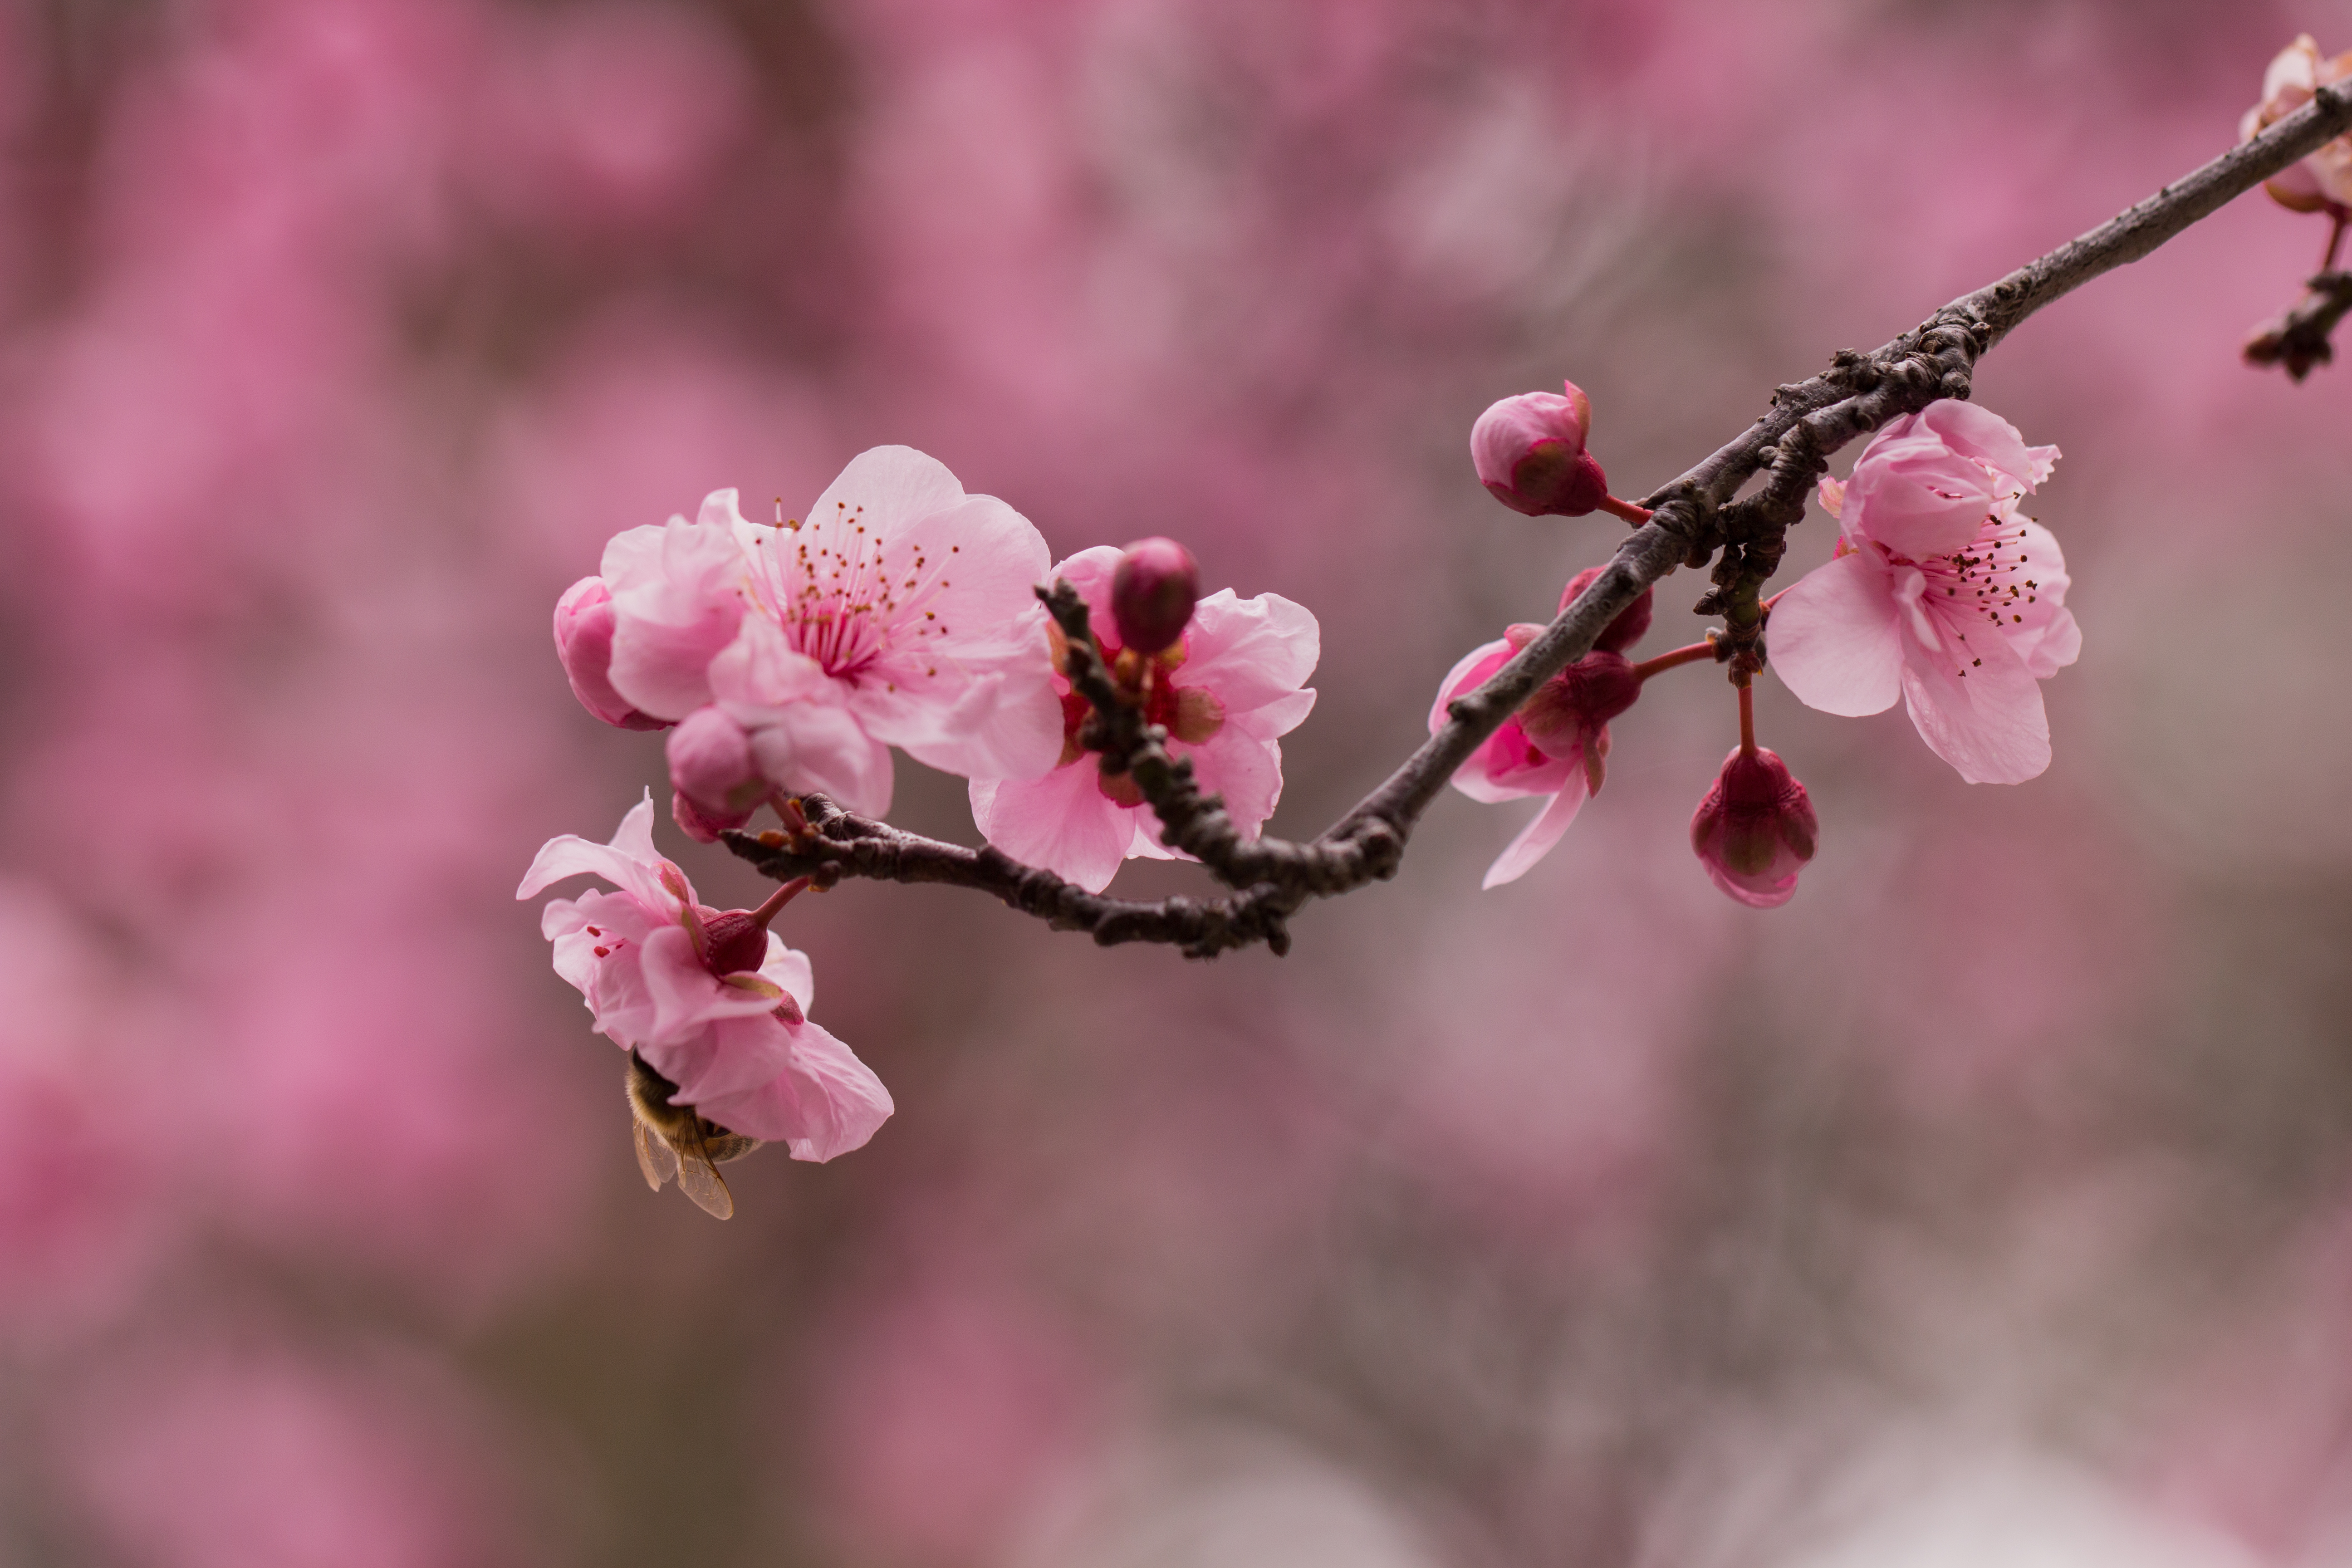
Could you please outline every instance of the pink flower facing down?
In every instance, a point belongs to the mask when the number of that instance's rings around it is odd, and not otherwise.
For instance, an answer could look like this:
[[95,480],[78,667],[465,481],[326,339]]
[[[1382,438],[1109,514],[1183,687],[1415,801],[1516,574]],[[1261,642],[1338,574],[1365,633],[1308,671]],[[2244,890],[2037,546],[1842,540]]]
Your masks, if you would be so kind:
[[[1223,796],[1226,809],[1244,834],[1255,837],[1278,804],[1282,784],[1279,738],[1305,721],[1316,694],[1303,686],[1319,658],[1319,626],[1309,610],[1279,595],[1265,593],[1244,602],[1226,588],[1200,600],[1188,626],[1170,649],[1150,658],[1146,715],[1168,731],[1171,753],[1191,758],[1200,787]],[[973,779],[969,791],[975,821],[987,839],[1009,856],[1046,868],[1091,891],[1100,891],[1128,858],[1177,858],[1156,837],[1157,821],[1129,778],[1106,778],[1076,740],[1088,705],[1057,676],[1063,715],[1059,764],[1034,781]],[[1123,651],[1104,635],[1114,624],[1110,609],[1113,579],[1124,552],[1105,545],[1078,552],[1054,569],[1082,594],[1107,658],[1118,661]]]
[[1690,826],[1693,847],[1718,888],[1738,901],[1755,908],[1776,908],[1793,898],[1800,870],[1814,855],[1818,826],[1807,793],[1775,752],[1760,747],[1751,751],[1735,747],[1695,814]]
[[[2329,58],[2321,56],[2314,37],[2303,34],[2273,59],[2265,72],[2262,100],[2242,117],[2240,128],[2242,143],[2312,101],[2317,89],[2352,78],[2352,50]],[[2276,201],[2293,210],[2307,212],[2352,206],[2352,134],[2332,140],[2265,183],[2266,191]]]
[[1798,699],[1822,711],[1854,717],[1882,711],[1902,697],[1923,740],[1970,782],[2017,783],[2041,774],[2052,758],[2040,681],[2077,658],[2082,637],[2063,601],[2070,583],[2057,542],[2045,528],[2016,516],[2017,501],[2049,474],[2057,448],[2027,447],[2008,423],[1972,404],[1942,399],[1886,426],[1870,442],[1846,485],[1823,480],[1822,500],[1843,527],[1836,556],[1780,595],[1768,626],[1769,663]]
[[1504,398],[1488,406],[1473,426],[1471,447],[1475,468],[1483,485],[1502,503],[1526,515],[1585,516],[1599,508],[1609,493],[1605,474],[1585,448],[1590,428],[1590,399],[1572,383],[1564,383],[1564,395],[1538,392]]
[[[1481,886],[1489,889],[1516,880],[1538,862],[1563,836],[1587,797],[1601,788],[1611,742],[1607,723],[1634,704],[1642,684],[1622,652],[1647,630],[1653,614],[1653,595],[1647,589],[1604,629],[1592,651],[1548,681],[1454,773],[1453,784],[1475,800],[1491,803],[1536,795],[1548,797],[1546,805],[1490,867]],[[1433,735],[1446,722],[1448,704],[1481,686],[1546,628],[1523,623],[1508,628],[1504,638],[1472,650],[1445,676],[1427,721]],[[1564,609],[1601,574],[1595,567],[1579,574],[1565,588],[1559,605]]]
[[793,1158],[821,1162],[862,1146],[895,1109],[885,1087],[848,1047],[804,1016],[814,993],[811,963],[758,924],[756,911],[719,911],[700,905],[682,871],[656,852],[651,837],[654,809],[649,796],[627,814],[609,846],[563,835],[543,846],[517,892],[525,899],[570,876],[601,876],[619,890],[550,901],[541,917],[557,973],[582,992],[600,1030],[679,1087],[674,1100],[738,1134],[786,1144]]
[[[614,689],[641,712],[676,721],[714,705],[743,732],[761,776],[784,793],[824,792],[860,813],[887,813],[892,794],[891,744],[936,768],[977,778],[1035,778],[1054,766],[1063,727],[1046,662],[1045,615],[1032,593],[1051,558],[1042,537],[1029,521],[996,498],[967,495],[946,467],[911,448],[884,446],[859,455],[818,499],[806,521],[771,527],[744,521],[732,489],[708,497],[697,521],[629,530],[608,543],[601,568],[615,613],[609,675]],[[680,778],[677,787],[691,801],[701,785]]]

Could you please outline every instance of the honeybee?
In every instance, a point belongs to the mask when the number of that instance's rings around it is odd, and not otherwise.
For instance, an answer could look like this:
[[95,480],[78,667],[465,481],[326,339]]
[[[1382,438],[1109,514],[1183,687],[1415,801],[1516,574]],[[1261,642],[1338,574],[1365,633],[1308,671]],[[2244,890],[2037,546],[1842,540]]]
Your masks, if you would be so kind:
[[731,1216],[733,1206],[730,1191],[715,1165],[742,1157],[761,1146],[761,1141],[730,1131],[692,1109],[669,1103],[678,1088],[651,1068],[635,1049],[631,1049],[625,1082],[637,1162],[650,1187],[656,1191],[675,1175],[682,1191],[708,1214],[723,1220]]

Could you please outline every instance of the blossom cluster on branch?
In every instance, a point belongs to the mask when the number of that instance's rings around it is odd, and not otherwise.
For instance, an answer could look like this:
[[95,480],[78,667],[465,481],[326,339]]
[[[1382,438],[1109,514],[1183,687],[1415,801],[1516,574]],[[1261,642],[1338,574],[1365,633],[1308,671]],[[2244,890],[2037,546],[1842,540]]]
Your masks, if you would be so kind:
[[[1320,635],[1313,614],[1278,595],[1201,594],[1196,563],[1172,540],[1084,550],[1055,564],[1036,528],[1001,500],[970,495],[940,463],[902,446],[857,456],[803,517],[747,521],[731,489],[712,492],[695,517],[624,531],[556,606],[554,640],[575,694],[618,728],[667,731],[673,820],[696,841],[724,841],[784,885],[757,910],[710,910],[652,846],[650,797],[605,847],[566,836],[543,847],[517,896],[589,873],[619,889],[548,905],[542,929],[603,1032],[627,1051],[641,1163],[656,1186],[671,1173],[714,1214],[730,1207],[714,1164],[771,1140],[814,1161],[862,1145],[891,1110],[888,1094],[845,1047],[808,1020],[810,965],[766,929],[795,892],[855,876],[972,886],[1101,942],[1167,941],[1202,957],[1258,941],[1285,952],[1287,917],[1304,903],[1392,875],[1415,820],[1447,781],[1475,800],[1543,802],[1485,878],[1490,889],[1528,875],[1604,785],[1613,733],[1654,677],[1693,664],[1726,668],[1738,738],[1692,816],[1690,846],[1717,888],[1756,909],[1787,903],[1820,837],[1811,799],[1780,756],[1757,742],[1751,687],[1769,668],[1808,706],[1838,715],[1876,714],[1902,700],[1923,742],[1970,783],[2023,783],[2051,763],[2041,685],[2080,653],[2059,542],[2020,510],[2059,456],[1969,400],[1975,361],[2035,308],[2160,242],[2261,180],[2286,205],[2331,216],[2331,266],[2352,173],[2352,56],[2327,62],[2306,37],[2279,57],[2237,151],[1867,355],[1843,352],[1823,375],[1784,388],[1749,432],[1641,502],[1616,498],[1591,446],[1592,403],[1575,384],[1498,400],[1470,432],[1473,470],[1496,500],[1528,516],[1612,513],[1633,526],[1612,563],[1570,579],[1549,625],[1521,623],[1466,654],[1438,684],[1427,744],[1330,829],[1307,844],[1263,837],[1282,790],[1280,740],[1308,716]],[[984,849],[937,843],[888,826],[893,749],[965,779]],[[1712,588],[1697,608],[1723,624],[1696,642],[1638,661],[1629,656],[1653,623],[1654,582],[1713,561]],[[1129,903],[1101,896],[1121,863],[1136,857],[1198,859],[1229,891],[1220,900]],[[1840,526],[1833,558],[1770,598],[1763,595],[1811,492]],[[1831,452],[1868,436],[1848,480],[1823,477]],[[763,807],[779,826],[743,832]]]

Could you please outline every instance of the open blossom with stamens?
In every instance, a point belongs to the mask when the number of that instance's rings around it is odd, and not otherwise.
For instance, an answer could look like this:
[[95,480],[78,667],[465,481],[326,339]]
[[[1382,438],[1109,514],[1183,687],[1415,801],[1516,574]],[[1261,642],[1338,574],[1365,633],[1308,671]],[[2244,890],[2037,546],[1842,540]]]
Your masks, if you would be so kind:
[[2070,583],[2057,542],[2047,530],[2017,515],[2017,501],[2049,474],[2057,448],[2027,447],[2012,426],[1979,407],[1948,398],[1887,425],[1869,444],[1847,484],[1822,481],[1822,501],[1842,524],[1836,556],[1780,595],[1768,627],[1770,665],[1798,699],[1822,711],[1853,716],[1880,712],[1902,697],[1923,740],[1970,782],[2015,783],[2041,774],[2052,757],[2040,683],[2079,656],[2081,632],[2063,603]]
[[597,875],[617,889],[549,901],[541,918],[558,973],[582,992],[600,1030],[678,1087],[673,1104],[689,1105],[729,1131],[787,1145],[793,1158],[822,1162],[863,1145],[894,1110],[887,1090],[847,1047],[805,1017],[814,994],[810,961],[756,923],[751,911],[721,911],[700,905],[682,870],[657,854],[651,840],[654,808],[649,795],[626,815],[610,845],[562,835],[543,846],[517,892],[521,900],[572,875]]
[[[1516,880],[1540,860],[1567,831],[1587,797],[1601,788],[1611,741],[1607,722],[1632,707],[1642,684],[1623,653],[1649,627],[1654,596],[1646,590],[1602,631],[1591,652],[1543,684],[1454,774],[1453,784],[1475,800],[1489,803],[1536,795],[1547,797],[1545,805],[1489,868],[1482,884],[1486,889]],[[1481,686],[1546,628],[1529,623],[1509,626],[1504,638],[1472,650],[1445,676],[1428,718],[1433,735],[1446,723],[1448,704]],[[1559,604],[1563,609],[1601,574],[1596,567],[1579,574],[1565,588]]]
[[[2328,58],[2321,56],[2314,37],[2303,34],[2272,60],[2265,72],[2262,100],[2242,117],[2240,129],[2242,143],[2310,102],[2318,89],[2352,78],[2352,50]],[[2264,183],[2267,193],[2282,205],[2297,211],[2318,211],[2331,205],[2340,207],[2352,206],[2352,133],[2331,141]]]
[[1046,668],[1046,616],[1032,593],[1051,557],[1036,528],[998,499],[967,495],[947,468],[910,447],[884,446],[859,455],[818,499],[807,518],[771,527],[742,519],[732,489],[708,497],[697,521],[629,530],[609,542],[601,569],[615,613],[608,679],[619,696],[647,715],[676,721],[714,703],[744,731],[761,773],[783,792],[822,791],[868,815],[888,810],[891,744],[934,767],[976,778],[1033,778],[1052,768],[1061,742],[1060,710]]
[[[1305,721],[1317,694],[1304,686],[1319,658],[1319,626],[1311,612],[1283,596],[1266,593],[1244,601],[1226,588],[1200,600],[1179,640],[1157,656],[1125,656],[1144,685],[1145,716],[1166,729],[1171,754],[1190,757],[1199,786],[1222,796],[1228,814],[1244,834],[1254,837],[1276,807],[1282,788],[1280,737]],[[990,843],[1016,858],[1046,868],[1091,891],[1100,891],[1128,858],[1176,858],[1159,840],[1157,820],[1129,776],[1106,777],[1076,739],[1089,705],[1057,675],[1063,718],[1059,764],[1042,779],[973,780],[969,790],[975,821]],[[1123,552],[1107,545],[1080,552],[1053,570],[1085,597],[1097,641],[1115,666],[1122,660],[1111,612],[1112,584]]]

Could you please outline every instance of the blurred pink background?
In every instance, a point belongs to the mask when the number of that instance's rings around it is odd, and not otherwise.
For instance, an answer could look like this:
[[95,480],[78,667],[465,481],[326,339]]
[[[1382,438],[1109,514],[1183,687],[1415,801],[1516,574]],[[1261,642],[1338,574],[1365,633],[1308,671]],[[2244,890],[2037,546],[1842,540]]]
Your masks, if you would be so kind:
[[[610,830],[662,766],[660,737],[607,730],[572,702],[549,643],[550,607],[611,535],[731,486],[798,510],[859,448],[903,440],[1035,519],[1058,552],[1163,531],[1190,542],[1211,584],[1289,595],[1322,617],[1325,657],[1276,830],[1310,834],[1405,753],[1444,668],[1607,553],[1618,524],[1511,515],[1478,489],[1464,443],[1487,401],[1574,375],[1621,494],[1657,485],[1747,424],[1769,393],[2092,225],[2226,146],[2271,55],[2300,30],[2352,47],[2352,2],[1666,0],[12,0],[0,6],[0,1563],[261,1568],[655,1563],[1150,1568],[1630,1563],[1724,1568],[2352,1565],[2352,747],[2340,673],[2352,373],[2253,374],[2235,348],[2317,262],[2322,226],[2253,197],[2029,323],[1983,367],[1979,399],[2066,453],[2038,512],[2066,543],[2086,652],[2047,688],[2058,761],[2024,787],[1965,786],[1900,716],[1829,721],[1762,683],[1761,730],[1811,788],[1823,844],[1792,906],[1759,915],[1717,894],[1686,847],[1685,822],[1735,732],[1728,688],[1694,668],[1617,722],[1609,788],[1528,880],[1482,897],[1477,876],[1529,810],[1441,802],[1397,880],[1301,916],[1289,959],[1097,951],[967,893],[850,884],[781,922],[818,965],[817,1016],[879,1070],[900,1108],[869,1148],[822,1168],[768,1154],[730,1168],[740,1214],[722,1226],[635,1173],[619,1069],[510,890],[542,838]],[[900,762],[898,821],[969,840],[961,784]],[[720,902],[756,902],[756,878],[662,826],[663,841]],[[1696,636],[1689,574],[1664,584],[1650,653]],[[1194,886],[1188,868],[1132,864],[1121,891]],[[1790,578],[1829,552],[1819,512],[1797,533]]]

